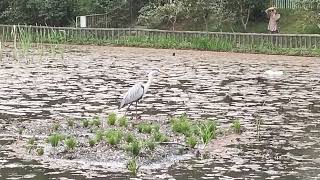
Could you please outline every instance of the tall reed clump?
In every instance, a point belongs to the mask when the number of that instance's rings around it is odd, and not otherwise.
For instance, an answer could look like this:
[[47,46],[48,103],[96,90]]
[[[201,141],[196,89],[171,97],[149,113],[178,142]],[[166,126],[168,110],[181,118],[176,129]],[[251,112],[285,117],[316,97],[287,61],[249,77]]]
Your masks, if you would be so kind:
[[20,47],[22,51],[22,55],[23,53],[24,57],[27,57],[28,53],[31,48],[32,43],[32,39],[31,28],[29,27],[21,28],[23,27],[18,26],[18,36]]
[[2,52],[2,42],[0,40],[0,61],[2,61],[2,55],[3,57]]

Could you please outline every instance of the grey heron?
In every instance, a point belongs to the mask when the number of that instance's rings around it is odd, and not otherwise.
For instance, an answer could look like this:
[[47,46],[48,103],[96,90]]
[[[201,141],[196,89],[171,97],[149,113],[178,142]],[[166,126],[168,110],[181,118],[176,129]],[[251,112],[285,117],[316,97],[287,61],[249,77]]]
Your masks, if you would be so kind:
[[136,105],[136,119],[137,117],[137,111],[138,101],[142,99],[144,97],[148,90],[155,76],[157,76],[161,73],[167,75],[169,75],[159,69],[155,69],[157,70],[152,70],[148,75],[148,79],[147,83],[143,84],[142,83],[138,83],[129,88],[125,95],[124,95],[122,100],[119,106],[119,109],[123,108],[124,106],[129,105],[127,109],[127,111],[128,111],[130,107],[134,102]]

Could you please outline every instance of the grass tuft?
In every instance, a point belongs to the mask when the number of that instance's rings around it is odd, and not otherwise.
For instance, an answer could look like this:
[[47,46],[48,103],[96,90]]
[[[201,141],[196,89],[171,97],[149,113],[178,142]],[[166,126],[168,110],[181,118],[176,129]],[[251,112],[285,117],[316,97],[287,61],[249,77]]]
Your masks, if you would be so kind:
[[135,159],[133,159],[129,161],[127,165],[127,169],[134,175],[136,176],[139,168],[137,164],[137,160]]
[[208,120],[210,121],[200,123],[198,126],[198,129],[199,135],[201,138],[202,142],[206,145],[213,139],[216,137],[216,125],[215,121],[212,121]]
[[120,127],[127,127],[128,125],[128,121],[127,117],[123,116],[120,118],[119,118],[118,122]]
[[70,137],[66,139],[65,140],[65,145],[67,146],[67,150],[70,151],[70,150],[74,150],[77,144],[77,142],[75,138],[71,137]]
[[131,153],[134,157],[137,157],[139,155],[142,148],[142,144],[141,142],[136,140],[137,141],[132,141],[134,142],[129,143],[129,145],[128,145],[126,150]]
[[185,114],[178,117],[173,117],[175,118],[171,119],[172,131],[178,133],[184,134],[186,136],[190,136],[191,134],[191,132],[192,128],[191,123],[187,116]]
[[86,119],[82,121],[83,127],[87,128],[88,126],[89,128],[90,121]]
[[123,136],[121,132],[117,130],[110,130],[106,132],[106,135],[105,133],[107,143],[113,146],[114,146],[120,143],[121,140]]
[[93,126],[100,127],[101,123],[100,119],[98,117],[94,119],[90,122],[91,126]]
[[125,136],[125,141],[128,143],[130,143],[136,140],[136,138],[130,133]]
[[53,147],[57,147],[60,141],[62,141],[64,139],[63,135],[55,133],[56,134],[52,134],[52,135],[48,137],[48,141],[51,145]]
[[139,132],[142,133],[150,134],[152,131],[153,127],[151,123],[139,123],[137,127]]
[[189,136],[191,137],[187,137],[186,142],[186,143],[189,147],[194,148],[197,144],[198,143],[196,138],[193,136]]
[[110,113],[112,114],[109,114],[107,122],[109,125],[114,126],[116,124],[117,116],[115,113]]

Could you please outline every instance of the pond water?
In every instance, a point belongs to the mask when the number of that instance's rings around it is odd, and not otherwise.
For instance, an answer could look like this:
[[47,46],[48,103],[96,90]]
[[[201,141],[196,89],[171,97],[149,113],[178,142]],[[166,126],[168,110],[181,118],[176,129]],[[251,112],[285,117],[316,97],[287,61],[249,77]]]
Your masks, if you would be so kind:
[[[98,179],[121,179],[132,177],[127,173],[120,173],[79,169],[64,170],[51,168],[47,165],[34,161],[20,159],[12,155],[6,146],[16,142],[17,127],[26,124],[40,125],[50,121],[67,117],[80,118],[99,116],[105,116],[110,112],[124,113],[124,110],[117,110],[119,98],[129,87],[138,81],[147,79],[146,73],[154,68],[160,68],[171,75],[156,77],[149,92],[139,105],[138,112],[144,120],[166,121],[168,117],[186,112],[194,121],[206,118],[215,118],[220,127],[227,127],[235,119],[239,118],[248,136],[234,145],[229,146],[226,154],[215,154],[213,158],[205,159],[194,159],[177,162],[169,168],[154,170],[139,177],[149,179],[157,178],[172,179],[233,179],[320,179],[320,107],[319,58],[293,57],[189,51],[176,51],[176,56],[172,56],[172,50],[83,46],[68,46],[63,59],[58,55],[44,55],[41,60],[36,58],[27,64],[22,57],[20,62],[12,61],[10,48],[3,49],[5,56],[1,63],[0,83],[0,179],[44,179],[48,178],[59,179],[84,179],[91,173],[90,177]],[[259,137],[256,128],[257,120],[261,121]]]

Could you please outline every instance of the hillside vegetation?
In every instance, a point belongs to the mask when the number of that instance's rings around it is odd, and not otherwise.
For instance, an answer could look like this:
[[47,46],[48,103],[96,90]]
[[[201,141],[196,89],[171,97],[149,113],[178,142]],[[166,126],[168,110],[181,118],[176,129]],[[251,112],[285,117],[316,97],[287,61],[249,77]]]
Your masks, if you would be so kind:
[[[223,31],[234,32],[266,32],[268,20],[264,11],[269,5],[267,0],[66,0],[62,1],[58,0],[48,0],[44,1],[34,0],[0,0],[0,20],[1,24],[25,24],[36,25],[59,26],[75,26],[75,17],[81,15],[104,13],[108,14],[108,21],[112,22],[112,27],[131,27],[142,26],[150,28],[177,30]],[[320,33],[320,28],[316,25],[320,24],[320,0],[301,0],[298,5],[300,6],[299,10],[280,10],[281,16],[280,23],[281,33]]]

